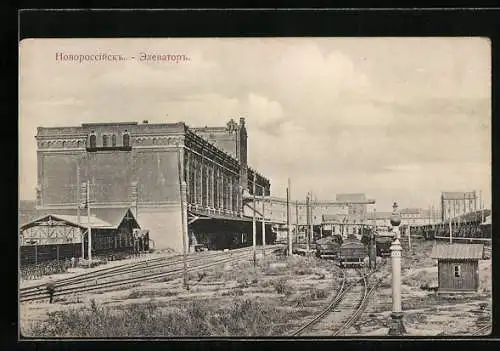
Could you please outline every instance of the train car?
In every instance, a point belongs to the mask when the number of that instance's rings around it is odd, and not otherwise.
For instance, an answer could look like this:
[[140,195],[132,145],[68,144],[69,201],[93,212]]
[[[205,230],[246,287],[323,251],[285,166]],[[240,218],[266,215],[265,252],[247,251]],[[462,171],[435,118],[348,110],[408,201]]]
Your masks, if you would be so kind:
[[393,234],[389,232],[379,232],[375,234],[376,255],[382,257],[387,257],[391,255],[390,247],[394,238]]
[[364,265],[364,260],[368,253],[367,246],[363,244],[360,240],[354,237],[348,237],[343,243],[340,247],[339,254],[339,263],[340,267],[360,267]]
[[316,256],[320,258],[324,258],[337,259],[339,253],[340,247],[342,244],[342,237],[339,235],[333,235],[317,240],[316,245]]
[[[293,243],[292,246],[292,253],[294,254],[305,255],[308,253],[307,248],[307,243],[303,242],[299,243]],[[309,252],[315,252],[316,250],[317,244],[315,243],[310,243],[309,246]]]

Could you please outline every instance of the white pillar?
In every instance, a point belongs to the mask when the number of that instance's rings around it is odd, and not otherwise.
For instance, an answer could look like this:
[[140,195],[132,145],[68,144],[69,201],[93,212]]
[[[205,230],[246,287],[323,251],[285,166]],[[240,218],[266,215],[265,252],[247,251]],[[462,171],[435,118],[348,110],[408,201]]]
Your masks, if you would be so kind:
[[395,231],[396,237],[390,248],[391,249],[392,269],[393,281],[392,283],[393,307],[392,311],[396,313],[401,312],[401,290],[400,292],[401,284],[401,258],[402,248],[399,239],[399,227],[394,227],[393,231]]
[[392,264],[392,303],[391,323],[388,335],[398,335],[407,334],[403,322],[403,317],[401,305],[401,259],[402,247],[400,243],[400,235],[399,226],[401,223],[401,218],[397,210],[397,204],[395,203],[393,207],[394,211],[391,220],[391,224],[393,227],[393,231],[395,235],[395,239],[390,247]]

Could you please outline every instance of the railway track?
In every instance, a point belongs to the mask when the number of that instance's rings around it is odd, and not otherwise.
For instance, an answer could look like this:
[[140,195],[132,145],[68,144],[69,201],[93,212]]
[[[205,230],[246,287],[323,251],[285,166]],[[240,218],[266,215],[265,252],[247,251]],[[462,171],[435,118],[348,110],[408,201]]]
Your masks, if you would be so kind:
[[[147,268],[149,270],[175,264],[182,261],[183,256],[181,254],[172,256],[155,258],[138,262],[131,262],[126,264],[97,270],[62,279],[56,281],[55,287],[58,288],[72,284],[77,281],[81,283],[86,282],[91,282],[113,276],[143,271]],[[201,258],[216,257],[222,254],[219,252],[208,252],[188,256],[187,263],[195,261]],[[43,283],[22,288],[19,291],[21,296],[28,295],[33,292],[45,288],[46,284]],[[241,248],[230,251],[232,253],[236,253],[242,251],[248,250],[248,248]]]
[[347,330],[359,318],[366,308],[370,298],[376,290],[380,279],[370,286],[368,280],[374,271],[365,274],[359,270],[355,270],[357,277],[350,277],[352,270],[344,269],[342,272],[342,282],[334,297],[328,305],[317,314],[314,318],[292,333],[291,336],[307,335],[314,336],[336,336],[341,334]]
[[[180,276],[184,273],[182,257],[175,259],[172,258],[161,263],[159,259],[152,264],[151,261],[147,262],[141,262],[139,267],[129,264],[125,267],[110,267],[109,269],[86,273],[79,276],[71,277],[56,283],[56,291],[53,297],[58,297],[76,293],[112,290],[121,287],[146,281],[155,280],[165,278],[175,278]],[[232,250],[230,254],[224,253],[217,253],[193,257],[188,258],[188,263],[196,262],[194,266],[188,267],[187,272],[191,272],[207,268],[221,264],[234,262],[252,255],[252,248],[244,248],[240,249]],[[45,289],[45,285],[39,285],[35,287],[30,287],[20,291],[20,302],[28,302],[45,299],[49,296]],[[128,277],[124,278],[123,275],[137,274],[137,276]],[[274,249],[274,247],[267,247],[265,251]]]
[[483,335],[490,331],[492,327],[491,325],[485,325],[475,330],[470,334],[473,336]]

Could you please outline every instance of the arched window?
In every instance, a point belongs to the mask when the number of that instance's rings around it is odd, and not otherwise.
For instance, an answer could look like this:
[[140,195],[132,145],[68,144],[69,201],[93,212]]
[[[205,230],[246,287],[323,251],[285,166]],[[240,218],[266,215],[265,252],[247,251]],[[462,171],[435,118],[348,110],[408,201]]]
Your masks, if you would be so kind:
[[102,143],[103,147],[107,147],[108,145],[108,137],[107,135],[103,135],[102,139]]
[[130,143],[130,138],[129,134],[124,134],[123,137],[123,145],[124,147],[128,147]]
[[95,148],[96,146],[96,136],[97,135],[93,134],[91,135],[90,136],[90,148]]
[[115,147],[116,145],[116,136],[114,133],[112,136],[112,146]]

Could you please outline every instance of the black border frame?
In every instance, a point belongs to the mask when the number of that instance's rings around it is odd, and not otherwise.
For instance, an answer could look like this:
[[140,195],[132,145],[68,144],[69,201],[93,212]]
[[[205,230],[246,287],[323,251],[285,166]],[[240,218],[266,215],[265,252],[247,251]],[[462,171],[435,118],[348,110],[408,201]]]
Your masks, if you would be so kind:
[[[327,36],[371,37],[382,36],[475,36],[488,37],[492,42],[492,169],[494,173],[497,156],[497,140],[494,133],[498,98],[498,83],[500,52],[500,11],[496,9],[469,9],[465,8],[431,9],[291,9],[211,9],[127,10],[22,10],[17,13],[18,27],[18,39],[13,46],[18,47],[19,41],[25,38],[138,37],[226,37]],[[469,339],[465,338],[419,338],[403,339],[366,337],[354,340],[335,340],[335,346],[352,347],[394,346],[398,348],[409,342],[418,347],[442,346],[446,343],[453,345],[465,342],[466,346],[492,338]],[[171,342],[192,346],[211,346],[217,349],[247,340],[259,343],[259,347],[265,346],[260,341],[273,342],[273,347],[288,346],[290,341],[302,347],[315,340],[314,348],[321,346],[331,347],[329,338],[320,342],[315,339],[236,338],[220,339],[205,338],[202,342],[187,339],[164,339]],[[498,322],[500,305],[493,296],[493,333],[498,339],[500,332]],[[493,253],[493,292],[499,284],[500,260]],[[496,206],[497,180],[492,175],[492,211],[496,217]],[[17,307],[9,324],[17,341]],[[134,340],[115,345],[121,349],[141,347]],[[55,344],[49,341],[50,346],[62,345],[72,349],[78,347],[79,342],[65,342]],[[499,251],[500,239],[496,238],[493,242],[493,252]],[[5,168],[15,171],[17,163],[8,161]],[[4,160],[15,161],[8,150]],[[18,246],[15,235],[5,235],[10,239]],[[29,345],[37,349],[44,346],[39,342]],[[15,296],[17,300],[17,277],[14,276]],[[30,341],[23,341],[21,347],[27,347]],[[14,90],[9,85],[7,98]],[[10,63],[8,57],[3,57],[3,63]],[[18,218],[16,209],[11,218]],[[433,344],[422,345],[431,339]],[[18,59],[17,49],[13,61]],[[18,173],[11,176],[18,180]],[[15,255],[11,262],[17,262]],[[17,123],[12,127],[17,131]]]

